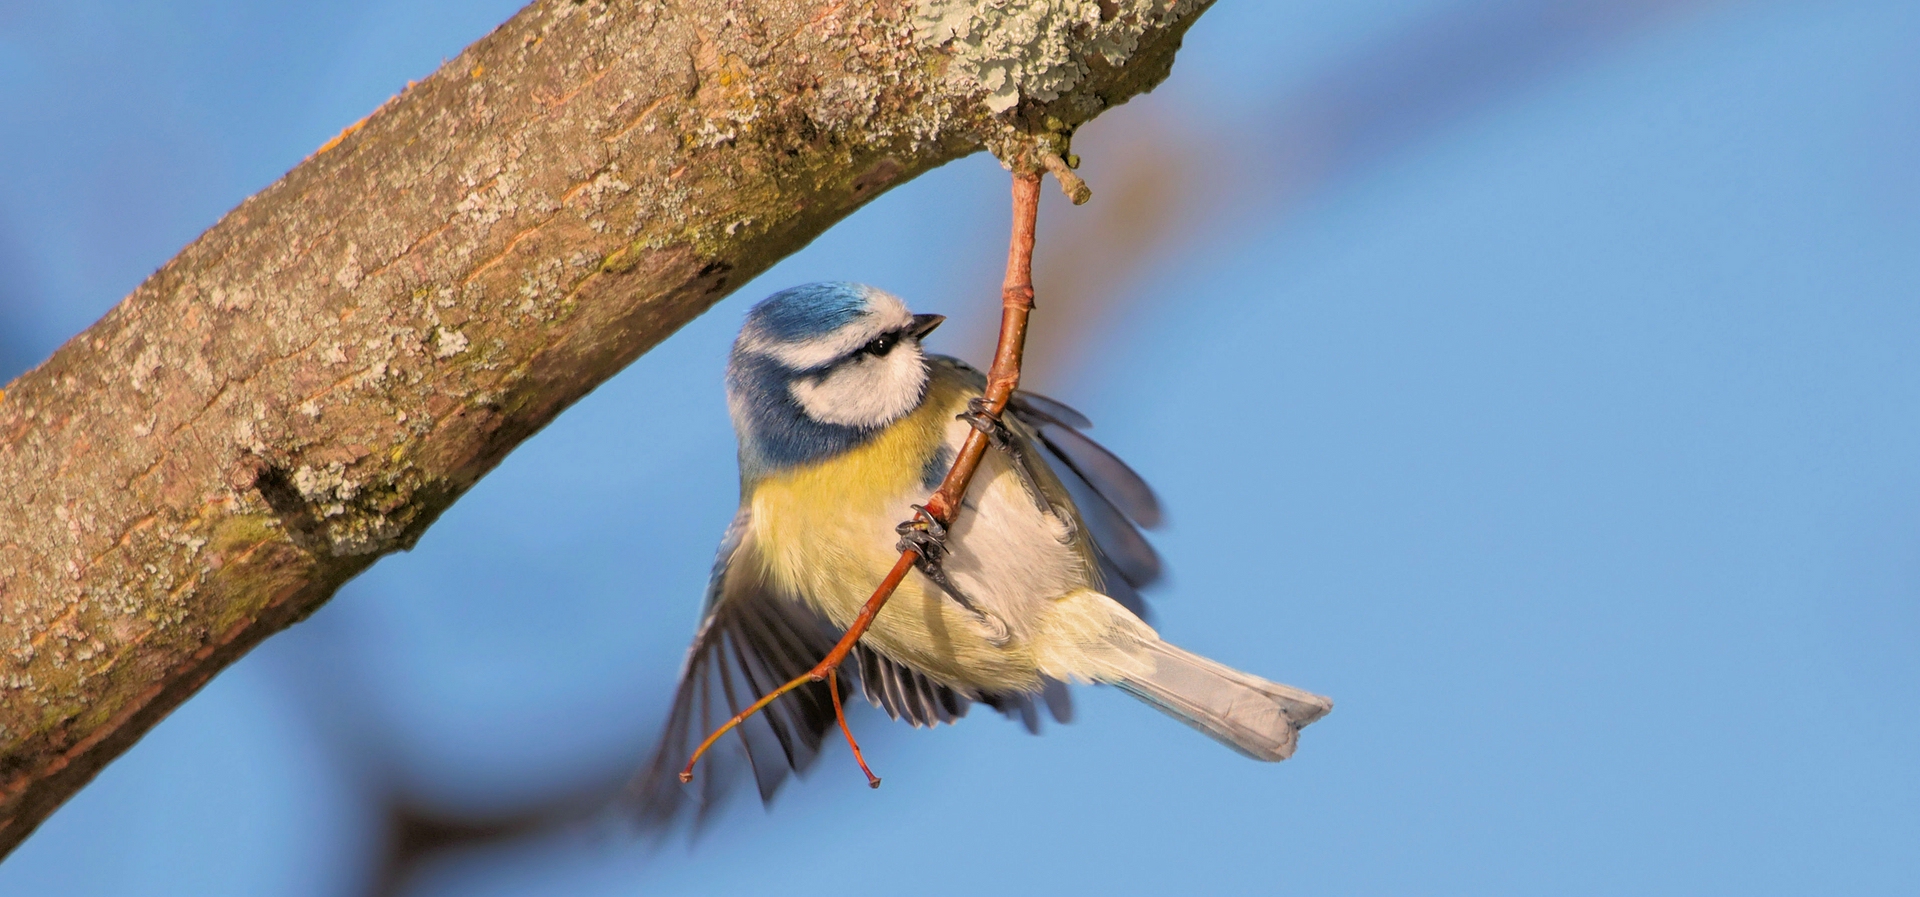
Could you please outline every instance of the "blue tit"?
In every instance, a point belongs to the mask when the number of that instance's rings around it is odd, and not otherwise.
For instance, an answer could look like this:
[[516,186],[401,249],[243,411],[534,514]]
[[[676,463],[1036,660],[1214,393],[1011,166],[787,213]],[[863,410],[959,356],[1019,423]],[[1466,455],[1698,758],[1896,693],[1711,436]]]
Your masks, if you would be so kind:
[[[967,406],[984,391],[985,376],[957,359],[925,353],[921,342],[944,318],[911,312],[898,297],[866,285],[833,281],[779,291],[750,310],[732,351],[726,375],[728,405],[739,443],[741,506],[725,534],[662,743],[633,788],[642,821],[671,823],[687,795],[676,776],[698,740],[756,698],[809,669],[825,655],[899,556],[896,528],[939,485],[970,429]],[[1299,729],[1331,711],[1329,699],[1241,672],[1170,645],[1149,626],[1136,589],[1159,576],[1159,559],[1135,526],[1153,527],[1161,518],[1157,498],[1130,468],[1079,432],[1089,424],[1077,411],[1033,393],[1017,393],[948,533],[937,565],[910,572],[850,657],[848,676],[875,706],[918,727],[954,721],[979,701],[1037,728],[1039,705],[1063,723],[1071,714],[1064,683],[1108,683],[1256,760],[1279,761],[1293,754]],[[744,765],[767,800],[790,770],[804,770],[836,719],[825,683],[810,683],[774,702],[709,754],[697,777],[702,817]]]

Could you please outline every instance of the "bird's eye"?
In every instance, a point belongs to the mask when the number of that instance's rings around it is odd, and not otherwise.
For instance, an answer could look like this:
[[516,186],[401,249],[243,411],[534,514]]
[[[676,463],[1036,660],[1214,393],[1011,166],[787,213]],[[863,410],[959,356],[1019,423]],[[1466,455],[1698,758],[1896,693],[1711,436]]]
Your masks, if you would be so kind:
[[861,352],[876,356],[886,356],[899,341],[899,333],[888,333],[877,337],[862,347]]

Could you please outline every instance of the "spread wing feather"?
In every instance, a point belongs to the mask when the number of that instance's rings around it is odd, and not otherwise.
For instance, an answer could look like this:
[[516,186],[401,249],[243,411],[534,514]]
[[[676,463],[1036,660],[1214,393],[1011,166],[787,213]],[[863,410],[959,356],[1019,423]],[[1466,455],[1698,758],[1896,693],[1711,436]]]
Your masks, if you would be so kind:
[[1140,526],[1151,529],[1163,523],[1163,513],[1156,495],[1140,476],[1119,458],[1079,431],[1092,428],[1092,422],[1078,411],[1056,400],[1034,393],[1016,392],[1010,404],[1011,411],[1035,429],[1052,452],[1077,475],[1092,486]]
[[1163,513],[1156,495],[1140,476],[1116,456],[1075,428],[1053,421],[1045,421],[1037,428],[1046,447],[1078,476],[1141,527],[1151,529],[1163,523]]
[[854,657],[863,691],[870,701],[894,719],[904,719],[916,727],[926,727],[939,723],[952,723],[965,715],[971,703],[970,698],[860,644],[855,647]]
[[1160,559],[1156,551],[1131,521],[1091,484],[1070,472],[1060,478],[1079,511],[1081,519],[1100,557],[1119,573],[1126,584],[1139,589],[1158,580],[1162,572]]
[[723,541],[708,591],[704,617],[687,656],[662,739],[653,758],[628,789],[641,825],[661,830],[673,824],[693,802],[695,826],[705,822],[743,776],[750,772],[762,800],[770,800],[790,770],[804,770],[814,758],[834,716],[826,683],[809,683],[789,693],[743,724],[708,752],[691,785],[682,785],[677,777],[693,750],[708,733],[778,685],[809,670],[830,649],[839,633],[802,604],[776,595],[763,578],[748,531],[749,510],[742,507]]

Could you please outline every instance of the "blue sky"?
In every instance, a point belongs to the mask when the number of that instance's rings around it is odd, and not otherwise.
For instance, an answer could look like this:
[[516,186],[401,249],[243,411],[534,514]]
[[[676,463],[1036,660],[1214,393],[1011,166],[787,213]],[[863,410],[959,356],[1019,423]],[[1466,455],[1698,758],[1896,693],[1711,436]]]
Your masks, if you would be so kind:
[[[405,891],[417,895],[836,893],[911,887],[919,893],[1913,893],[1920,875],[1920,369],[1920,8],[1910,3],[1223,2],[1193,29],[1171,81],[1082,134],[1095,203],[1044,208],[1049,228],[1102,216],[1102,168],[1147,139],[1123,120],[1179,123],[1179,139],[1223,154],[1236,187],[1127,278],[1102,315],[1076,310],[1073,364],[1044,385],[1094,418],[1095,434],[1157,484],[1172,521],[1156,538],[1172,573],[1153,598],[1162,634],[1191,649],[1337,699],[1287,764],[1254,765],[1110,690],[1081,689],[1079,721],[1035,738],[985,713],[940,731],[856,721],[885,788],[872,791],[834,750],[767,812],[743,800],[700,843],[647,850],[607,833],[571,831],[430,862]],[[386,559],[313,617],[238,663],[123,757],[0,867],[0,894],[355,895],[371,873],[384,790],[450,813],[497,813],[618,776],[637,762],[664,710],[712,552],[737,496],[719,373],[744,306],[779,287],[815,279],[865,279],[957,319],[935,347],[978,355],[1004,244],[1004,173],[975,157],[894,190],[688,327],[531,440],[442,519],[411,554]],[[512,3],[366,2],[295,8],[239,3],[87,4],[0,13],[0,124],[0,230],[0,377],[22,370],[91,320],[234,203],[511,12]]]

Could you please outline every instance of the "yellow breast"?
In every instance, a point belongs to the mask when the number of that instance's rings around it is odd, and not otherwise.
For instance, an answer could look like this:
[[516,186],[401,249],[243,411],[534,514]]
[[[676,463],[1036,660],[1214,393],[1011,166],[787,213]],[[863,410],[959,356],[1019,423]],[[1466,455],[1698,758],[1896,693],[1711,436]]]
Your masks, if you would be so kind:
[[841,625],[846,625],[897,558],[892,531],[907,503],[924,500],[927,489],[920,480],[928,459],[938,451],[944,432],[944,411],[952,402],[951,389],[937,383],[919,409],[855,449],[829,459],[770,475],[751,486],[753,532],[774,583],[790,594],[801,595]]
[[[842,628],[852,620],[898,558],[896,524],[910,518],[912,503],[924,502],[931,490],[922,480],[927,463],[946,439],[949,425],[972,392],[950,378],[935,378],[921,407],[859,447],[833,458],[766,477],[750,485],[753,536],[770,582],[786,594],[798,596]],[[1032,658],[1023,646],[998,646],[989,642],[975,619],[916,571],[908,575],[871,628],[865,642],[949,684],[988,685],[1007,690],[1037,688]]]

